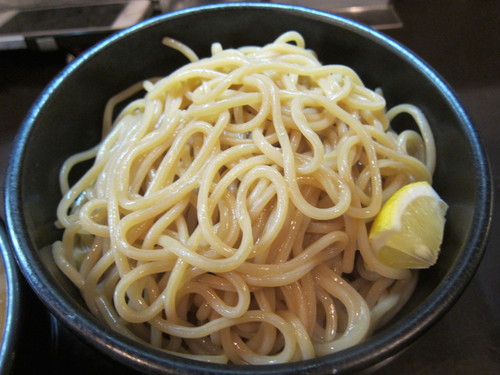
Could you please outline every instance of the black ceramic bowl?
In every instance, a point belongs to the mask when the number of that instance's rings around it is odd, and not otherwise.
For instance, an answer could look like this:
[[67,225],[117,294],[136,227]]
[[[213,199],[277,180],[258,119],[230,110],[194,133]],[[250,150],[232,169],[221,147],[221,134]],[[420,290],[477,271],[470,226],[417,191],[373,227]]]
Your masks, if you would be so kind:
[[42,367],[47,366],[51,355],[51,332],[50,317],[47,311],[42,308],[40,301],[36,298],[19,271],[5,227],[4,221],[0,218],[0,257],[5,279],[0,281],[6,284],[1,286],[6,292],[0,310],[4,324],[3,329],[0,329],[0,374],[22,374],[27,372],[31,367],[30,361],[36,360],[37,364]]
[[[86,341],[108,355],[132,367],[148,373],[260,374],[317,373],[335,373],[365,369],[390,357],[405,348],[428,329],[451,307],[469,282],[482,257],[491,217],[491,190],[487,160],[475,130],[453,93],[435,72],[413,54],[392,40],[370,29],[332,15],[296,7],[242,3],[233,5],[211,6],[168,14],[145,22],[110,38],[84,54],[60,74],[48,87],[29,112],[15,143],[6,186],[6,212],[9,230],[22,271],[35,291],[54,315]],[[323,63],[345,64],[355,69],[369,88],[383,88],[389,107],[406,102],[415,104],[425,112],[433,129],[437,146],[437,166],[434,183],[436,189],[450,206],[441,256],[437,265],[422,273],[416,292],[407,305],[394,321],[361,344],[333,355],[291,364],[243,367],[202,363],[168,355],[125,338],[97,321],[86,309],[76,289],[61,276],[50,261],[41,257],[40,250],[60,237],[54,226],[56,207],[59,199],[58,172],[62,162],[70,155],[93,146],[99,139],[101,118],[106,101],[113,94],[135,82],[149,77],[165,75],[186,61],[179,53],[161,46],[161,39],[167,35],[185,42],[201,56],[208,56],[211,42],[219,41],[225,47],[267,44],[283,32],[292,29],[304,35],[308,47],[314,49]]]
[[0,273],[2,277],[0,279],[0,286],[2,293],[0,308],[1,320],[4,324],[0,326],[0,373],[4,374],[8,374],[12,367],[17,350],[20,335],[18,322],[16,318],[20,313],[21,291],[18,270],[13,256],[8,245],[8,239],[4,227],[3,222],[0,222]]

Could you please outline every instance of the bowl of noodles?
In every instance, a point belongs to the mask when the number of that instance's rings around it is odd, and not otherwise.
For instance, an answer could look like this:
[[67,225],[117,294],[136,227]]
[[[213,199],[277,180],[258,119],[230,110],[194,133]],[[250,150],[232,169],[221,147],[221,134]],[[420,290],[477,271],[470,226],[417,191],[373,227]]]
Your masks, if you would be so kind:
[[[87,51],[56,77],[31,109],[18,135],[10,165],[6,191],[7,223],[21,269],[42,301],[60,321],[89,344],[121,363],[147,373],[239,374],[340,373],[373,367],[406,348],[445,313],[466,287],[481,259],[488,232],[491,209],[491,190],[487,158],[474,128],[452,91],[430,67],[401,45],[375,31],[337,16],[294,6],[239,3],[189,9],[156,17],[115,35]],[[438,261],[422,270],[390,267],[376,259],[368,234],[382,206],[401,187],[426,180],[448,205]]]

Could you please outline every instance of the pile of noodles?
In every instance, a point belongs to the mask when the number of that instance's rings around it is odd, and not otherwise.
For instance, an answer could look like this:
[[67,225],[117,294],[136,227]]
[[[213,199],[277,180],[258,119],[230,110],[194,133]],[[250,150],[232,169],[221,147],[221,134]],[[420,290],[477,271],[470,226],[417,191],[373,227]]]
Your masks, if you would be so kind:
[[[226,49],[214,42],[210,57],[199,59],[188,47],[168,38],[164,43],[184,52],[192,61],[164,78],[145,81],[112,99],[104,116],[104,137],[97,147],[69,158],[61,171],[62,198],[58,210],[58,225],[65,229],[62,240],[53,244],[52,254],[59,268],[78,287],[90,311],[120,333],[177,355],[208,361],[239,364],[283,363],[325,355],[357,344],[394,316],[415,289],[417,271],[392,269],[379,263],[374,257],[367,235],[371,223],[388,197],[405,184],[419,180],[431,180],[435,156],[432,134],[422,113],[412,105],[400,105],[386,112],[382,93],[366,88],[354,70],[342,65],[322,65],[298,33],[289,31],[267,46]],[[420,130],[395,133],[390,126],[391,119],[402,112],[411,114]],[[68,186],[68,173],[76,163],[94,158],[94,164],[74,186]],[[144,88],[145,96],[128,104],[115,120],[111,120],[112,107],[133,92]]]

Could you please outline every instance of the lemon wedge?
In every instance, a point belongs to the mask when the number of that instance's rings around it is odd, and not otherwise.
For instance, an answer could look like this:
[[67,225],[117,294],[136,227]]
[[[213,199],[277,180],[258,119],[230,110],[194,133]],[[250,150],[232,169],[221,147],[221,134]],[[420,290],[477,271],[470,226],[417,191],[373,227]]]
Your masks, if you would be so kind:
[[437,260],[442,242],[445,223],[445,216],[448,206],[439,196],[428,182],[415,182],[402,187],[388,199],[375,219],[370,230],[369,239],[376,258],[382,263],[393,268],[406,269],[414,269],[427,268],[433,265]]

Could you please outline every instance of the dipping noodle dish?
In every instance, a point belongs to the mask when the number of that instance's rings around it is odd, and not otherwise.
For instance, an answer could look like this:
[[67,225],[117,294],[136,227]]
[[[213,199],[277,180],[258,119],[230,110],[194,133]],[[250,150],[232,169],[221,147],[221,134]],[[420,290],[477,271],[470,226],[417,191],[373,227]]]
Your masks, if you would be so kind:
[[[425,113],[413,103],[400,103],[388,109],[381,88],[364,86],[363,78],[349,66],[322,63],[301,34],[291,29],[264,45],[229,48],[214,40],[208,57],[199,58],[183,41],[165,36],[163,48],[173,48],[186,57],[186,64],[165,77],[150,77],[111,98],[103,114],[102,139],[94,148],[68,157],[60,172],[61,200],[57,209],[57,225],[63,236],[50,247],[51,256],[64,275],[77,287],[90,312],[119,333],[172,354],[202,361],[235,364],[276,364],[320,357],[361,343],[396,316],[415,290],[420,269],[431,267],[438,261],[448,207],[432,186],[436,155],[433,135]],[[416,130],[396,131],[390,124],[397,116],[410,116]],[[91,165],[79,180],[70,183],[69,173],[83,161]]]

